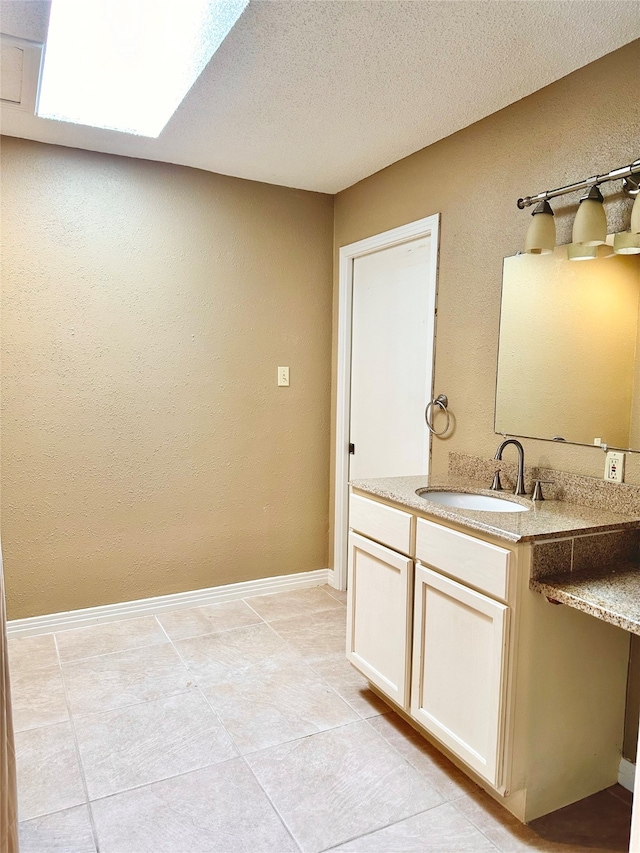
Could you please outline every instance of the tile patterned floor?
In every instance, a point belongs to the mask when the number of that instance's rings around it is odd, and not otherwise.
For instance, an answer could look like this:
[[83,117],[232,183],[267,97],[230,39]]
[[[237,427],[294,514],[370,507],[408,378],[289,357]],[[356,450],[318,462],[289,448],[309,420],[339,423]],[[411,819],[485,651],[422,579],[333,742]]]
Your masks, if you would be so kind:
[[625,851],[631,800],[617,787],[523,827],[380,701],[344,659],[345,594],[321,587],[166,613],[40,636],[9,639],[18,759],[21,853],[307,853],[329,850],[365,853],[471,853],[525,851]]

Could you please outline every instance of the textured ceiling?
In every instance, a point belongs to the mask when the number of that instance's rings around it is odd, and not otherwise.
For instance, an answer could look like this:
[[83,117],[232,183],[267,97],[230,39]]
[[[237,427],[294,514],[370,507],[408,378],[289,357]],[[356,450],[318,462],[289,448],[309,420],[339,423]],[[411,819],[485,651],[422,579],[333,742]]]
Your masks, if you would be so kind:
[[[42,119],[4,108],[1,115],[3,134],[86,149],[186,165],[243,178],[332,193],[500,109],[633,40],[640,37],[640,5],[638,0],[459,0],[408,0],[253,0],[161,134],[156,140]],[[7,34],[44,41],[49,3],[38,0],[0,0],[0,29]]]

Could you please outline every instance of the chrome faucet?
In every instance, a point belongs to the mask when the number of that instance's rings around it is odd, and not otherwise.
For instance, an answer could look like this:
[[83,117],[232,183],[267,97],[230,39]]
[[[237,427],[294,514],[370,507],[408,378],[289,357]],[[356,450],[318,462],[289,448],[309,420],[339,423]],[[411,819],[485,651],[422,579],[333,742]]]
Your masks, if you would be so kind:
[[[504,448],[511,444],[516,447],[518,454],[518,470],[516,484],[514,495],[527,495],[524,483],[524,449],[521,443],[515,439],[505,439],[499,446],[493,458],[497,461],[501,461]],[[499,470],[497,470],[494,475],[493,481],[491,487],[492,490],[502,490],[503,488],[501,484]]]

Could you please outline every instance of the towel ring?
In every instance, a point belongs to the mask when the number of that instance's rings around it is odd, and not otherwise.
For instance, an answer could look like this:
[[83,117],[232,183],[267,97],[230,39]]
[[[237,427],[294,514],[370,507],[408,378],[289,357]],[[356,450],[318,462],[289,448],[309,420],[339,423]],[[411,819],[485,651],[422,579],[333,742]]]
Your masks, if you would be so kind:
[[[428,429],[434,436],[441,437],[449,430],[450,424],[450,414],[448,410],[448,399],[446,395],[442,394],[432,400],[428,403],[425,409],[425,419]],[[438,432],[434,429],[432,421],[429,418],[429,411],[435,406],[439,407],[446,416],[446,423],[444,429]]]

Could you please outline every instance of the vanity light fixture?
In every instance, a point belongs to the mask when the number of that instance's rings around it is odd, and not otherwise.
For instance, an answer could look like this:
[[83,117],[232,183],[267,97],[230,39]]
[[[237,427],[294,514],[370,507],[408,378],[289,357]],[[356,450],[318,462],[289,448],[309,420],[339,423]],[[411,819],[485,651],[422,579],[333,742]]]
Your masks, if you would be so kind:
[[613,257],[614,251],[610,245],[604,244],[594,246],[586,244],[573,242],[567,246],[567,259],[575,261],[590,260],[599,258]]
[[[572,192],[587,190],[580,200],[573,227],[572,242],[567,248],[568,258],[572,260],[586,260],[609,256],[614,253],[629,254],[640,254],[640,158],[629,165],[569,185],[518,199],[517,206],[521,209],[534,205],[533,218],[528,230],[525,245],[525,252],[532,254],[548,254],[555,246],[555,228],[552,210],[547,200]],[[607,220],[599,185],[613,180],[622,180],[624,193],[636,197],[631,216],[631,230],[615,236],[613,249],[606,244],[607,234]]]
[[631,215],[630,230],[626,232],[617,233],[614,238],[614,252],[618,254],[640,254],[640,175],[635,175],[624,181],[626,191],[631,195],[635,195],[635,200],[632,209]]
[[539,203],[534,209],[532,213],[532,219],[530,223],[525,242],[525,252],[531,254],[551,254],[555,248],[556,240],[556,233],[554,215],[553,211],[549,203],[546,200]]
[[605,244],[607,235],[607,221],[603,203],[604,199],[598,187],[594,185],[589,188],[588,192],[581,196],[577,213],[574,220],[572,236],[572,242],[593,247]]
[[631,232],[620,232],[615,235],[613,249],[614,247],[614,253],[624,255],[640,254],[640,234]]

